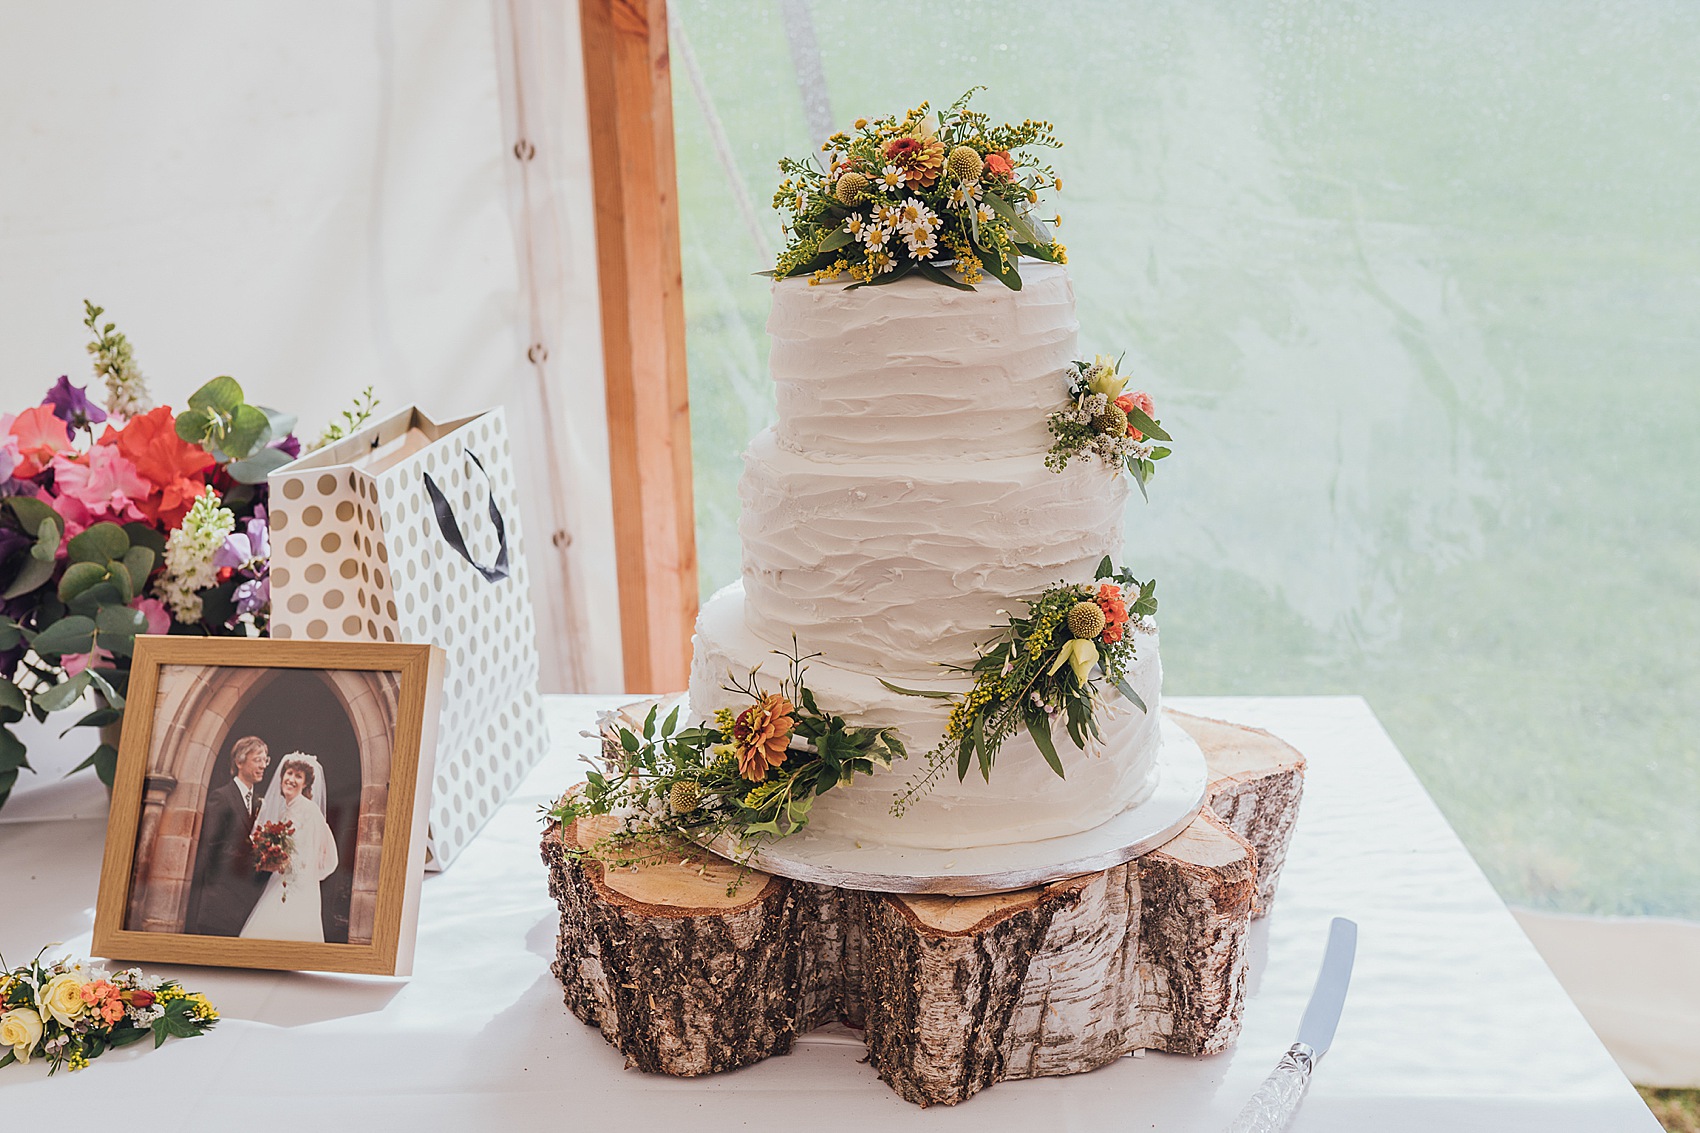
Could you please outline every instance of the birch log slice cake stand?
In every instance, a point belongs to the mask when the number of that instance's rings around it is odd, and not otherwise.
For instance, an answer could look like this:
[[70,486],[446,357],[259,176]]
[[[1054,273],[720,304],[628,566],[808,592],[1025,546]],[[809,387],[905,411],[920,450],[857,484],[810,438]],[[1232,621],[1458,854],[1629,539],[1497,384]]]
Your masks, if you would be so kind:
[[686,1077],[741,1067],[789,1051],[798,1035],[839,1020],[864,1031],[871,1065],[900,1096],[919,1105],[956,1104],[998,1080],[1084,1073],[1140,1048],[1203,1056],[1231,1046],[1241,1027],[1249,924],[1270,906],[1296,817],[1303,781],[1304,758],[1287,744],[1260,730],[1169,712],[1201,748],[1209,772],[1204,804],[1181,832],[1160,847],[1107,869],[1015,892],[963,897],[839,888],[750,871],[729,895],[740,867],[690,845],[665,864],[615,869],[569,854],[569,847],[588,848],[614,829],[613,819],[590,819],[546,830],[541,847],[562,919],[554,970],[570,1009],[643,1071]]

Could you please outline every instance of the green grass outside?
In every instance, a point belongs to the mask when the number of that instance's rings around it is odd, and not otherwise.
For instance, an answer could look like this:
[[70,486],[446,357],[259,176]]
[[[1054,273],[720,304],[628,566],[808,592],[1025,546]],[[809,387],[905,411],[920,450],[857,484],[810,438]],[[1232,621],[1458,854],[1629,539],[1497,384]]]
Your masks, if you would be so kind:
[[[1171,694],[1362,693],[1508,901],[1570,912],[1700,916],[1700,395],[1700,208],[1700,145],[1700,9],[1640,2],[1601,16],[1586,2],[1434,7],[1351,4],[877,3],[811,6],[836,123],[950,99],[983,82],[982,107],[1005,118],[1049,117],[1067,144],[1055,157],[1085,354],[1122,351],[1180,445],[1128,519],[1127,562],[1160,578],[1166,687]],[[674,65],[702,590],[736,579],[739,452],[774,413],[766,371],[767,282],[687,76]],[[743,180],[777,246],[773,162],[811,149],[777,3],[676,3]]]

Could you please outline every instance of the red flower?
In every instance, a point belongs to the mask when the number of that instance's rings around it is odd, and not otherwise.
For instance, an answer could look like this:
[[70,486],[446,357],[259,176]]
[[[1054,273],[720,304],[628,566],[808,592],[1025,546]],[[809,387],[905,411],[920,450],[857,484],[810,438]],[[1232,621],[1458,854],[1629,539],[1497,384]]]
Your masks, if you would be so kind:
[[1105,615],[1106,623],[1105,628],[1100,635],[1100,640],[1106,643],[1114,643],[1120,641],[1123,635],[1125,626],[1129,618],[1124,597],[1120,588],[1113,583],[1106,582],[1100,585],[1095,600]]
[[985,176],[992,179],[1007,180],[1012,175],[1014,167],[1007,150],[987,155],[984,162],[983,172]]
[[127,997],[130,1003],[135,1007],[144,1009],[149,1007],[154,1003],[156,998],[155,993],[149,990],[137,988],[129,991]]
[[119,450],[154,487],[154,491],[140,507],[145,514],[168,530],[177,528],[205,485],[207,473],[217,465],[214,458],[197,446],[182,440],[176,435],[172,410],[163,406],[130,420],[120,432],[108,430],[98,443],[116,445]]
[[11,475],[20,479],[33,479],[50,465],[55,455],[70,448],[64,422],[55,416],[51,405],[42,405],[25,410],[17,415],[10,428],[11,435],[15,437],[20,458]]

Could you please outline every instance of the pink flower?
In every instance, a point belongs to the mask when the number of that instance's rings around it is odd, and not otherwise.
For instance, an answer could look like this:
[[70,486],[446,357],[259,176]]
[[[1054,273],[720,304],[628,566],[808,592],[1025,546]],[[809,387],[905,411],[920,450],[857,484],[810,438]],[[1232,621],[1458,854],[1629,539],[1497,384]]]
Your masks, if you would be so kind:
[[66,436],[64,423],[55,417],[52,406],[36,406],[19,413],[8,428],[21,458],[13,473],[17,478],[30,479],[38,475],[52,462],[55,455],[70,448],[70,442]]
[[106,521],[122,523],[146,519],[140,505],[147,500],[154,488],[139,473],[134,464],[115,447],[98,445],[75,458],[60,454],[52,460],[57,497],[53,506],[66,518],[67,536],[74,535],[97,522]]
[[171,626],[172,618],[163,603],[157,599],[144,597],[132,601],[131,606],[143,613],[147,621],[146,633],[158,635],[168,633]]

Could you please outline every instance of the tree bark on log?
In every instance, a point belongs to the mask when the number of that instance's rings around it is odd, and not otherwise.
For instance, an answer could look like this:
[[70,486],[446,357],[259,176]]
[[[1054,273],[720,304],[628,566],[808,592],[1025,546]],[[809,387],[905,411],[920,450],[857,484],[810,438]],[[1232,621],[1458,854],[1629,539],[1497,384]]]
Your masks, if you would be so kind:
[[837,1019],[865,1029],[870,1062],[898,1094],[920,1105],[955,1104],[1001,1079],[1084,1073],[1141,1047],[1193,1055],[1219,1052],[1236,1039],[1243,1009],[1248,926],[1271,902],[1302,789],[1303,757],[1267,733],[1175,714],[1207,754],[1212,782],[1199,817],[1171,842],[1119,867],[1016,893],[958,898],[845,891],[747,871],[734,896],[727,891],[739,868],[692,847],[642,868],[612,868],[571,851],[588,848],[612,829],[609,820],[589,820],[545,833],[543,853],[563,919],[555,971],[570,1009],[643,1070],[683,1077],[734,1068],[789,1051],[798,1035]]

